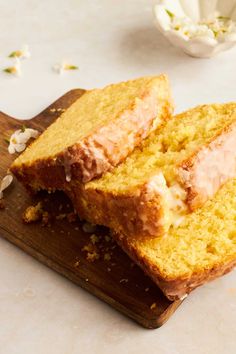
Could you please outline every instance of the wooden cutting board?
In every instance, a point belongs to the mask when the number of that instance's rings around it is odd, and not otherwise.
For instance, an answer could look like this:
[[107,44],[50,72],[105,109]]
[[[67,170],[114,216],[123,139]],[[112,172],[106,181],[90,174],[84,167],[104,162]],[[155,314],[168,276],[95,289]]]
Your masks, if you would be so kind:
[[[30,197],[19,183],[14,178],[14,183],[4,192],[5,208],[0,211],[0,235],[8,240],[50,268],[61,274],[107,303],[117,310],[128,316],[147,328],[158,328],[168,319],[181,303],[181,301],[170,302],[159,289],[127,256],[113,241],[109,241],[109,231],[102,228],[96,231],[99,241],[95,243],[98,259],[92,262],[87,259],[89,255],[87,248],[91,246],[91,234],[83,232],[81,223],[77,220],[71,223],[66,219],[59,220],[54,215],[65,214],[73,210],[68,198],[59,192],[48,196],[45,192],[35,197]],[[66,108],[85,92],[78,89],[69,92],[33,119],[25,121],[19,121],[0,112],[0,179],[5,176],[8,168],[16,155],[10,155],[7,150],[8,143],[4,140],[23,125],[42,131],[61,114],[61,110]],[[24,224],[22,220],[22,212],[30,205],[36,205],[38,200],[42,200],[46,208],[54,216],[48,225],[44,226],[40,223]]]

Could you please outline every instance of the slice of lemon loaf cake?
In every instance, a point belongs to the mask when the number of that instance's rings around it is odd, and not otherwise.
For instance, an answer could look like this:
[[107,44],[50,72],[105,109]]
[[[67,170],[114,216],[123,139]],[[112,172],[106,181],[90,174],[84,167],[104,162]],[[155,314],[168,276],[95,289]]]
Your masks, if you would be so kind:
[[132,152],[134,148],[166,119],[171,115],[173,109],[168,80],[165,75],[146,77],[107,86],[103,89],[96,89],[86,92],[61,115],[29,148],[16,159],[11,168],[12,172],[24,183],[29,185],[32,178],[37,179],[38,174],[48,175],[54,182],[56,187],[66,180],[76,179],[85,182],[104,173],[121,162]]
[[170,229],[167,237],[151,239],[130,238],[124,235],[113,234],[115,238],[129,256],[142,267],[146,274],[150,276],[162,290],[167,297],[171,300],[182,298],[195,288],[228,272],[236,265],[236,179],[231,179],[218,191],[214,197],[206,202],[203,207],[187,215],[185,219],[181,225]]
[[227,104],[203,105],[176,116],[166,122],[164,126],[147,138],[142,147],[137,148],[126,160],[112,171],[99,178],[83,185],[77,183],[65,185],[65,190],[72,200],[76,209],[81,217],[95,224],[105,225],[118,232],[133,236],[161,236],[167,233],[172,225],[178,225],[188,213],[203,205],[218,189],[227,179],[236,176],[236,103]]

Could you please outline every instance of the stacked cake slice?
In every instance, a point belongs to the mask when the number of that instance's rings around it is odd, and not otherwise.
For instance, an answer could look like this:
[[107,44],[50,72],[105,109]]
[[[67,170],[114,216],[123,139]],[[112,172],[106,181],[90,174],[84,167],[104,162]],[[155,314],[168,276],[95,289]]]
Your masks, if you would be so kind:
[[87,92],[73,104],[23,153],[16,159],[11,168],[12,172],[30,189],[34,191],[41,189],[53,190],[58,189],[64,190],[70,197],[80,217],[94,223],[110,227],[114,237],[121,246],[144,270],[159,286],[170,299],[180,298],[201,284],[230,270],[236,263],[236,197],[236,103],[200,106],[171,118],[172,104],[167,78],[163,75],[159,77],[149,77],[109,86],[101,90],[94,90]]

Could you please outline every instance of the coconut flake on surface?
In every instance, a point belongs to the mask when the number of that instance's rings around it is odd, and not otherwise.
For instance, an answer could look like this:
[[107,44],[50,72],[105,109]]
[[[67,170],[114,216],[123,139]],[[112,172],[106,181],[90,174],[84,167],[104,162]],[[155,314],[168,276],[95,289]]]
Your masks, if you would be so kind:
[[0,199],[4,198],[3,197],[3,191],[7,188],[8,188],[10,184],[11,184],[13,180],[13,176],[9,174],[5,176],[2,180],[0,184]]
[[3,73],[4,71],[5,73],[10,75],[21,76],[22,72],[21,67],[21,63],[19,59],[19,58],[16,57],[15,60],[15,65],[7,67],[3,69]]
[[57,73],[61,75],[65,71],[77,70],[79,69],[78,66],[70,64],[63,62],[62,63],[58,63],[54,65],[53,65],[52,69]]
[[27,59],[31,57],[31,54],[29,50],[29,46],[28,45],[24,45],[20,50],[16,50],[10,53],[8,57],[11,58]]
[[217,11],[209,18],[200,21],[196,23],[189,17],[183,16],[181,17],[176,15],[167,9],[164,9],[169,17],[170,23],[170,28],[175,31],[181,34],[182,36],[187,38],[206,37],[213,39],[218,38],[222,38],[230,34],[236,34],[236,23],[228,17],[221,16]]
[[29,128],[23,128],[18,130],[17,130],[12,134],[10,138],[10,142],[8,147],[8,151],[10,154],[14,154],[16,152],[21,152],[25,150],[27,142],[32,138],[36,138],[39,134],[39,132],[37,130]]

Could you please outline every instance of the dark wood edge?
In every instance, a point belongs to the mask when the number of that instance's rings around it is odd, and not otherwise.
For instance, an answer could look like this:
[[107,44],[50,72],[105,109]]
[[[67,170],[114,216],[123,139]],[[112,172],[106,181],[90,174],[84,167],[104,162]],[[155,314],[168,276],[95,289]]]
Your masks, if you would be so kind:
[[4,228],[0,226],[1,236],[8,241],[10,241],[13,245],[17,245],[19,248],[38,261],[73,282],[74,284],[78,285],[89,292],[90,294],[95,296],[104,301],[110,305],[118,311],[129,317],[141,325],[145,328],[150,329],[155,329],[161,327],[175,311],[178,308],[182,301],[175,301],[158,319],[154,317],[152,318],[148,318],[136,315],[129,309],[105,294],[101,289],[99,289],[80,277],[79,281],[78,278],[74,276],[70,269],[64,265],[62,266],[57,260],[49,261],[47,257],[36,249],[27,243],[23,241],[15,235]]

